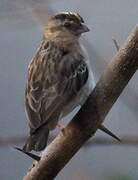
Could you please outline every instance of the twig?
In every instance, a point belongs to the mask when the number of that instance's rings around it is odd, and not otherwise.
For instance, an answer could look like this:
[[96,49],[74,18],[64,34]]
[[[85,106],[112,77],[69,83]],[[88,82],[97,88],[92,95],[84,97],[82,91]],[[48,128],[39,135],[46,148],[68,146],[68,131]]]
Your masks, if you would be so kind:
[[119,51],[120,48],[115,38],[112,38],[112,39],[117,51]]
[[113,58],[111,63],[109,64],[95,88],[83,106],[78,113],[68,125],[65,129],[64,134],[60,133],[51,144],[47,147],[43,153],[41,160],[37,163],[35,165],[28,173],[24,178],[24,180],[50,180],[54,179],[59,172],[68,162],[73,156],[80,148],[90,137],[94,135],[99,126],[104,120],[106,116],[121,93],[133,75],[136,71],[138,67],[138,26],[134,28],[128,39],[121,49],[118,51],[117,55]]

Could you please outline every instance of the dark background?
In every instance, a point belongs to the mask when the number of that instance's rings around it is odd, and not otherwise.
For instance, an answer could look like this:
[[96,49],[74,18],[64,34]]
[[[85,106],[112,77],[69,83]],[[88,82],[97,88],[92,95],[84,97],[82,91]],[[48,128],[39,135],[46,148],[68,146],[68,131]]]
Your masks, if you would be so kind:
[[[72,11],[79,12],[84,18],[91,31],[85,35],[85,43],[89,52],[91,63],[96,81],[98,80],[101,74],[116,52],[116,51],[111,38],[115,37],[120,45],[124,42],[132,28],[138,23],[138,0],[115,0],[87,0],[83,1],[79,0],[72,0],[68,1],[62,0],[57,1],[55,0],[50,1],[44,0],[0,0],[0,137],[7,138],[15,136],[18,137],[26,136],[28,133],[28,127],[26,122],[26,118],[24,110],[24,91],[26,79],[27,68],[28,64],[35,52],[42,38],[43,25],[47,22],[48,16],[60,11]],[[138,180],[138,148],[134,146],[105,146],[84,146],[60,173],[56,179],[61,180]],[[136,73],[127,86],[107,117],[104,124],[121,138],[124,135],[134,135],[138,137],[138,73]],[[27,168],[31,165],[32,160],[26,156],[14,150],[10,147],[0,145],[0,180],[20,180],[26,174]],[[109,137],[98,130],[95,137]]]

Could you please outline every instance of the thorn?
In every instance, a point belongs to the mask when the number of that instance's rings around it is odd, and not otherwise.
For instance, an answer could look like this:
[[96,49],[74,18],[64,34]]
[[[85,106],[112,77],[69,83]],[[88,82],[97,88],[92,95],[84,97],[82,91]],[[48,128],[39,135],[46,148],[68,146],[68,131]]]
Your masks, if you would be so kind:
[[120,142],[121,142],[121,139],[119,138],[109,130],[103,125],[100,125],[99,129],[107,134]]
[[120,48],[118,44],[116,39],[114,38],[112,38],[112,39],[117,51],[119,51]]
[[39,161],[41,157],[36,155],[37,154],[30,153],[23,150],[19,148],[14,146],[13,148],[21,152],[22,152],[27,155],[33,159],[37,161]]

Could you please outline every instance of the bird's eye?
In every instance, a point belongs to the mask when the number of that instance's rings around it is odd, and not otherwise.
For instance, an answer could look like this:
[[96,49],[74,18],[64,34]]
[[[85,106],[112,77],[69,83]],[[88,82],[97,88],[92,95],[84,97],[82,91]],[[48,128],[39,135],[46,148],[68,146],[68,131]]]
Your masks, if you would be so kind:
[[68,27],[67,28],[71,26],[72,25],[68,22],[65,22],[64,25],[64,27]]

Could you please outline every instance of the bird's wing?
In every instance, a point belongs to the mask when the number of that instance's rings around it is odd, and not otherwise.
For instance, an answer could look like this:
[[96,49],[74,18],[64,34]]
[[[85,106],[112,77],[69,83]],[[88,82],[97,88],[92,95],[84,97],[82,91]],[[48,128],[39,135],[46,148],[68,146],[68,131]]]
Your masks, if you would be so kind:
[[[37,54],[30,64],[29,69],[28,81],[27,85],[25,99],[26,97],[26,110],[29,117],[29,122],[30,126],[34,131],[44,124],[48,123],[51,118],[58,118],[58,117],[62,111],[62,108],[68,104],[77,94],[86,82],[88,78],[88,69],[86,64],[85,64],[83,56],[79,55],[75,56],[70,53],[66,52],[66,53],[61,50],[52,48],[53,49],[48,51],[38,52]],[[52,51],[57,52],[52,57],[51,55]]]

